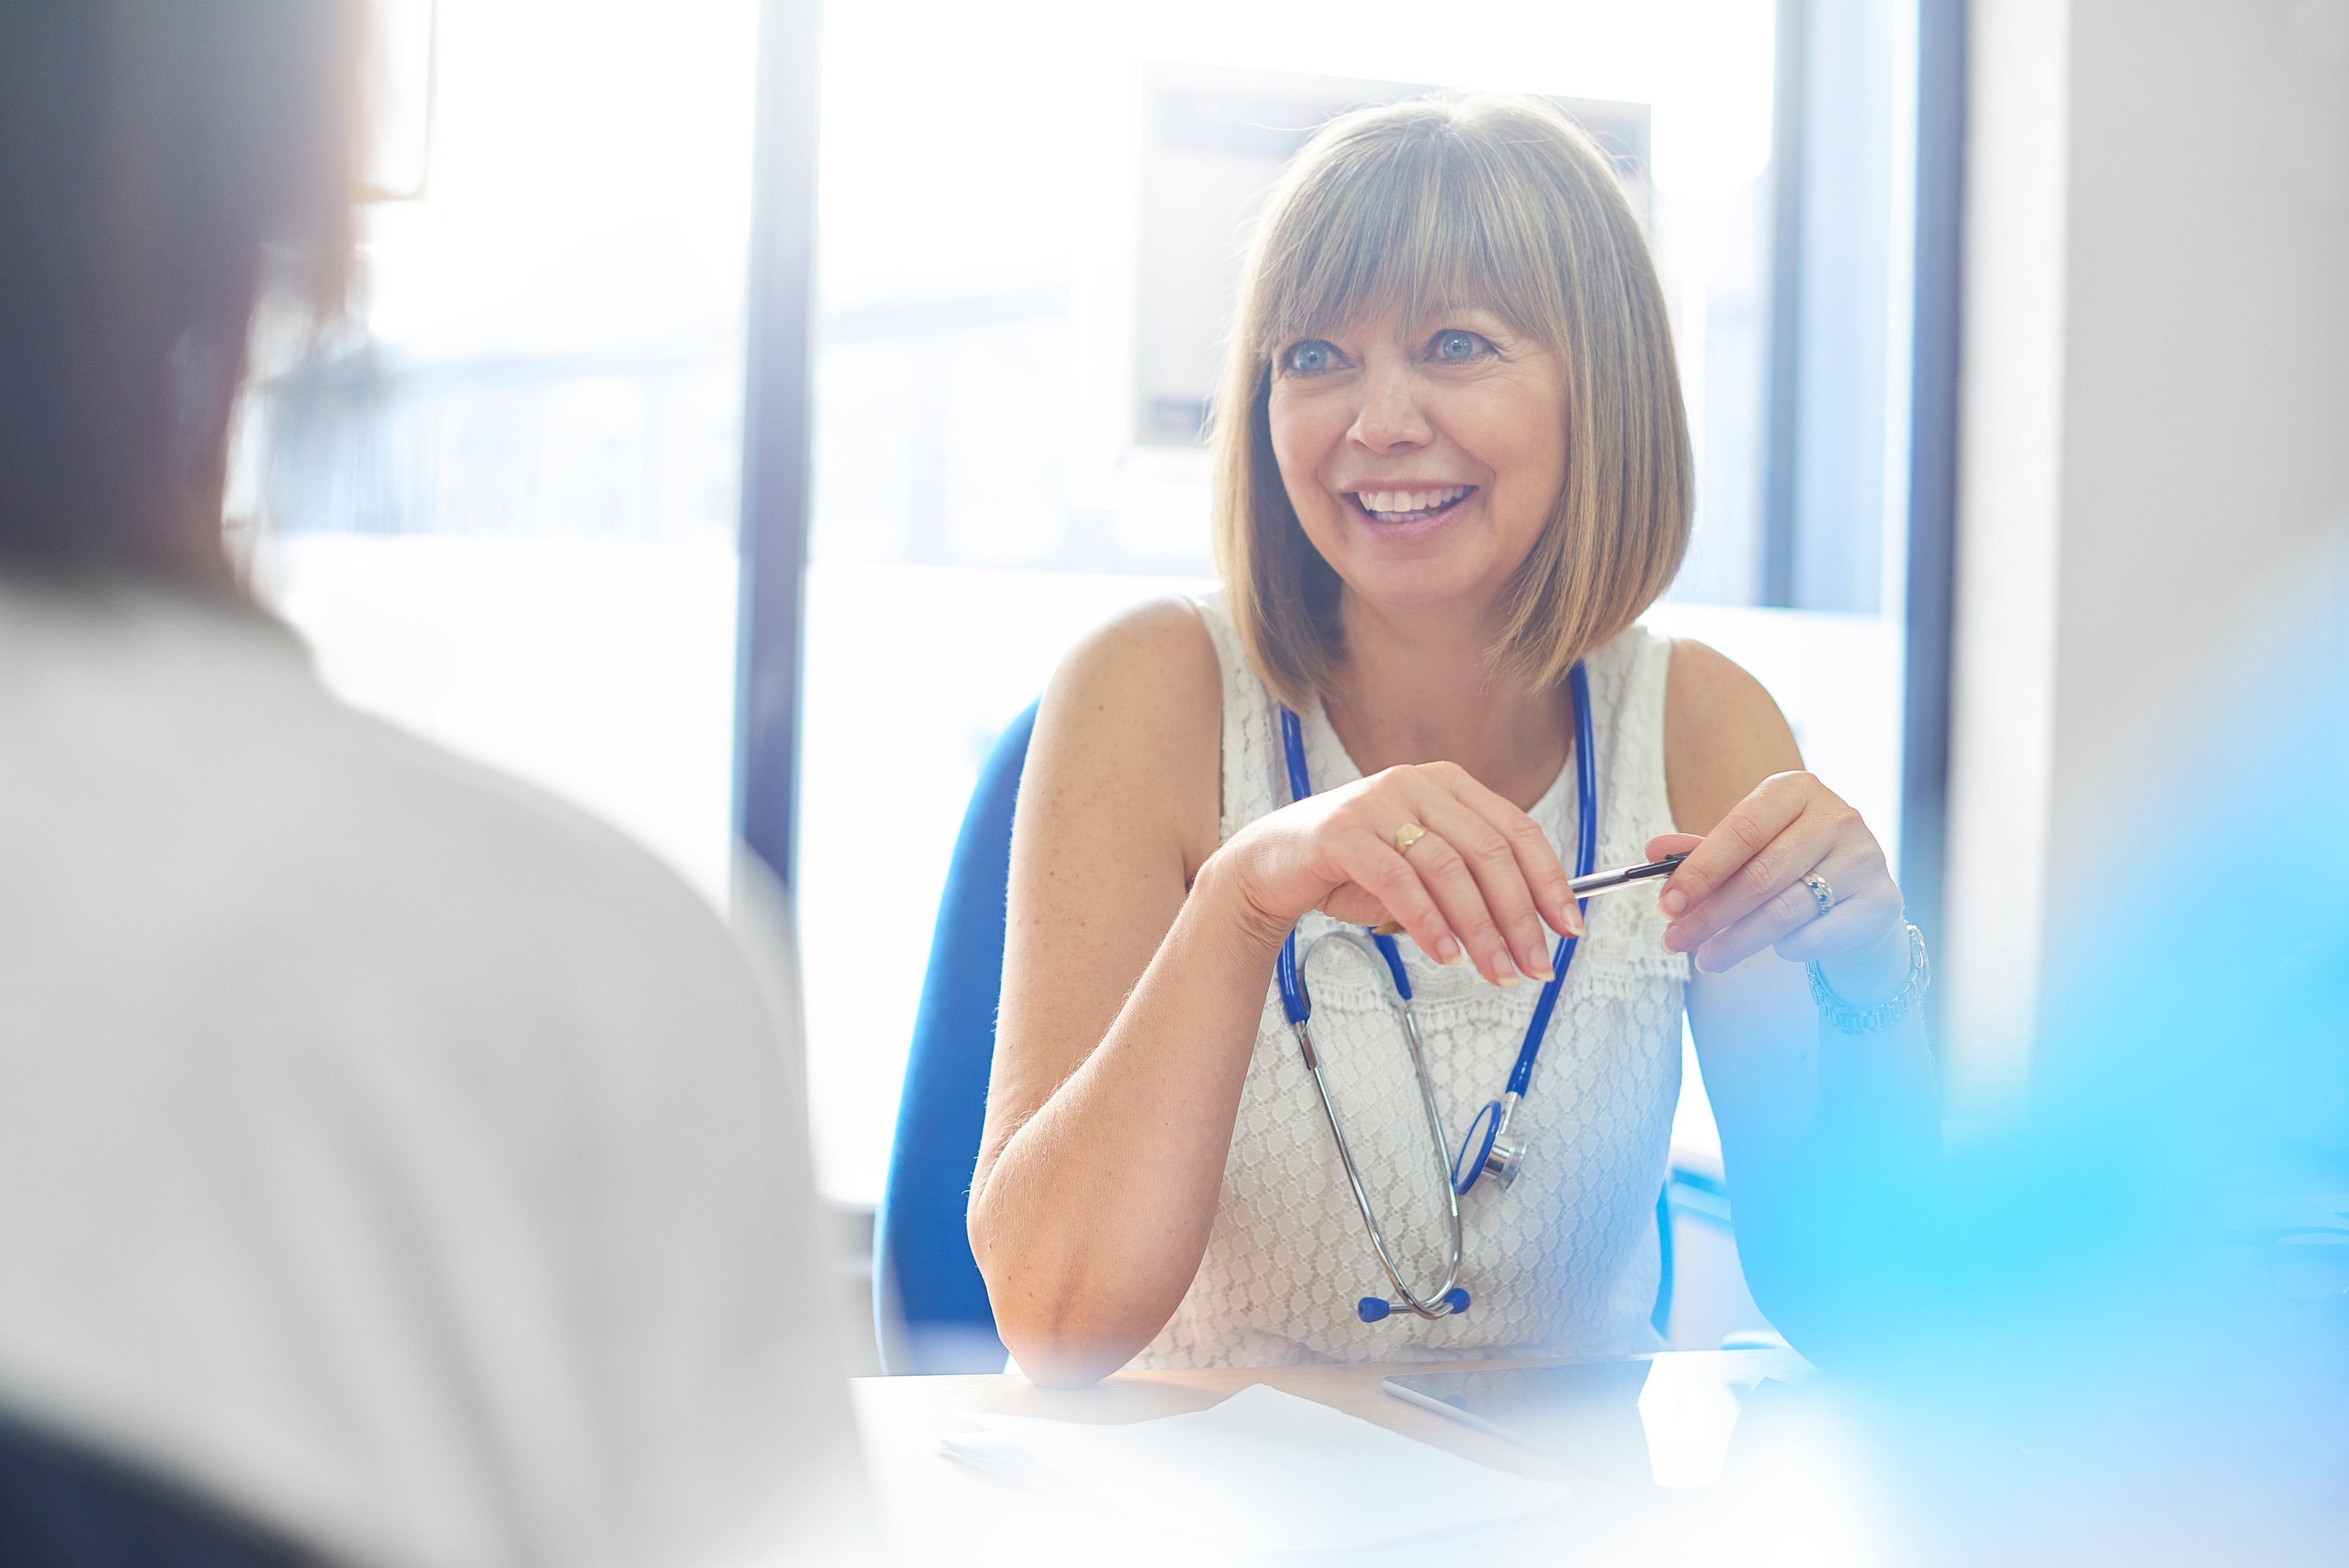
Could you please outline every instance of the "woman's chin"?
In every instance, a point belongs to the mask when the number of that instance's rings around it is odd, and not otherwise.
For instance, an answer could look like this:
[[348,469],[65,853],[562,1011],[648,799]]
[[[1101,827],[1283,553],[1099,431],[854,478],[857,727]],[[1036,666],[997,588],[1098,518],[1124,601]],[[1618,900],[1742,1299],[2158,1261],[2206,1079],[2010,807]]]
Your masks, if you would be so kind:
[[1417,614],[1455,607],[1482,614],[1505,585],[1516,562],[1500,559],[1506,553],[1481,515],[1481,507],[1471,504],[1433,518],[1396,523],[1380,523],[1349,505],[1345,517],[1332,520],[1342,532],[1336,540],[1316,539],[1353,595],[1378,607]]
[[1342,573],[1350,592],[1371,606],[1388,610],[1420,614],[1456,607],[1481,615],[1488,608],[1507,575],[1490,572],[1487,563],[1441,555],[1419,559],[1355,561]]

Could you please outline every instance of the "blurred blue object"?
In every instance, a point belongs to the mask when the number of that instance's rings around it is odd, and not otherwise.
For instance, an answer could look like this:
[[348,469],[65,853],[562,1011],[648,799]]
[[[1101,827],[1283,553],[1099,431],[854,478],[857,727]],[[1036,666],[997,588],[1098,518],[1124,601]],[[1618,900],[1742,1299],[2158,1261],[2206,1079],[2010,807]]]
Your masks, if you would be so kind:
[[1007,1361],[986,1289],[968,1240],[967,1206],[982,1132],[1000,992],[1011,828],[1018,790],[1038,711],[1033,702],[999,735],[982,768],[957,841],[939,909],[907,1065],[885,1193],[876,1219],[874,1243],[874,1311],[883,1366],[890,1374],[1001,1372]]
[[1839,1399],[1920,1563],[2339,1563],[2349,1532],[2349,838],[2337,826],[2349,790],[2349,538],[2330,567],[2314,558],[2264,584],[2208,670],[2172,689],[2139,730],[2115,723],[2104,732],[2102,814],[2067,827],[2077,869],[2049,920],[2028,1098],[2005,1117],[1952,1143],[1928,1180],[1895,1191],[1904,1211],[1864,1190],[1838,1206],[1824,1183],[1850,1162],[1823,1160],[1818,1238],[1806,1264],[1811,1337],[1788,1336],[1826,1376],[1742,1436],[1766,1490],[1774,1420]]
[[1659,1335],[1668,1337],[1675,1283],[1675,1244],[1672,1226],[1671,1198],[1672,1173],[1668,1171],[1666,1181],[1660,1190],[1656,1210],[1659,1241],[1659,1285],[1651,1315],[1651,1325]]

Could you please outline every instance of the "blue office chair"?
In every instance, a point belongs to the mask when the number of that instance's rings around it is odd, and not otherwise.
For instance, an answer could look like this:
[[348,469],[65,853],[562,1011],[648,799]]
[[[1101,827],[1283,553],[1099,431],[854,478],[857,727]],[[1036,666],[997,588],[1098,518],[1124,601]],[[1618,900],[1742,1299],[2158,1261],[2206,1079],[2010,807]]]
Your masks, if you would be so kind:
[[[892,1374],[1001,1371],[1007,1361],[982,1278],[968,1243],[967,1204],[980,1140],[992,1059],[1005,940],[1007,885],[1013,811],[1038,710],[1032,703],[1002,732],[983,765],[956,843],[936,923],[907,1066],[885,1194],[877,1214],[874,1249],[876,1335],[885,1371]],[[1656,1205],[1663,1268],[1652,1322],[1661,1334],[1668,1321],[1674,1272],[1668,1188]]]
[[1003,732],[986,759],[959,832],[942,897],[910,1051],[885,1195],[875,1218],[874,1272],[876,1326],[884,1369],[890,1373],[1000,1372],[1007,1357],[967,1234],[967,1205],[980,1142],[991,1065],[1005,942],[1007,887],[1013,810],[1037,712],[1032,703]]

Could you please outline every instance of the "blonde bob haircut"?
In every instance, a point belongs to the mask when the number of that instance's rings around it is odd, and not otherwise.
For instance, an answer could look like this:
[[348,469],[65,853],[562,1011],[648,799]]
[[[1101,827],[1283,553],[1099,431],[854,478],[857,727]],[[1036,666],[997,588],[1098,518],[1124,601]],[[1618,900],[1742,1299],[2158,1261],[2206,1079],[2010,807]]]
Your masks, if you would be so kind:
[[1273,192],[1249,250],[1212,433],[1216,475],[1216,556],[1234,619],[1258,673],[1292,707],[1326,690],[1345,656],[1336,575],[1304,534],[1277,467],[1268,417],[1274,364],[1287,347],[1393,308],[1413,322],[1448,306],[1483,306],[1559,356],[1566,389],[1566,480],[1543,533],[1506,588],[1505,628],[1488,655],[1490,675],[1541,691],[1559,683],[1576,659],[1622,632],[1670,583],[1687,546],[1692,500],[1692,465],[1666,308],[1643,233],[1608,156],[1557,109],[1537,98],[1478,95],[1424,99],[1356,111],[1331,121],[1298,154]]

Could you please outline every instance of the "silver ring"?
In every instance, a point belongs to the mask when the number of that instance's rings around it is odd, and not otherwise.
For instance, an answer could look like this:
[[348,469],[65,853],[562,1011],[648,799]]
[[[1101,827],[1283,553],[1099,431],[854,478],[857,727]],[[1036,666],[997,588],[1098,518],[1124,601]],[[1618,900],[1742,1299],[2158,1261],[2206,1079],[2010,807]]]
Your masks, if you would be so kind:
[[1835,901],[1833,890],[1827,880],[1816,871],[1801,878],[1802,884],[1809,889],[1816,906],[1816,918],[1826,916],[1833,907]]

